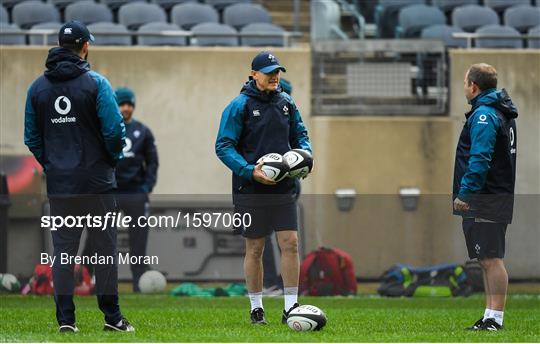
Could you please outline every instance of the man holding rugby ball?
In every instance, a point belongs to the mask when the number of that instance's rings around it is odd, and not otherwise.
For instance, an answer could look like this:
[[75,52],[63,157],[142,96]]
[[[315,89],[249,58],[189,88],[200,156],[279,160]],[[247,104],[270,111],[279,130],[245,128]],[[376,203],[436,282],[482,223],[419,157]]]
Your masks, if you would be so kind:
[[[275,231],[281,251],[281,269],[284,287],[284,296],[285,302],[282,321],[286,323],[287,316],[291,310],[297,307],[299,273],[297,207],[295,197],[296,188],[294,179],[286,178],[278,182],[268,178],[262,170],[262,163],[257,164],[258,159],[269,153],[277,153],[282,155],[292,149],[298,148],[311,152],[311,147],[306,129],[293,99],[279,87],[280,73],[287,71],[280,65],[276,56],[269,52],[263,51],[253,58],[251,75],[238,96],[226,107],[223,113],[215,146],[217,157],[233,171],[232,184],[235,212],[243,214],[250,213],[252,226],[240,229],[246,240],[246,251],[244,263],[244,270],[251,306],[251,323],[256,324],[266,324],[262,301],[263,275],[262,257],[267,236]],[[298,177],[305,177],[307,173]]]

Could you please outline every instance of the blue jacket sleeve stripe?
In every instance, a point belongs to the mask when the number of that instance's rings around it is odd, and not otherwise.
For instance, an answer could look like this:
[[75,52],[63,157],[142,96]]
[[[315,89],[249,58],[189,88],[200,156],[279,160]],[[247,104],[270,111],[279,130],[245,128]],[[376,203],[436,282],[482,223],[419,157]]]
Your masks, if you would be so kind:
[[101,130],[105,143],[107,149],[114,161],[123,158],[123,152],[122,150],[125,145],[126,131],[122,116],[119,110],[114,92],[108,80],[99,74],[93,71],[90,71],[91,75],[96,81],[98,85],[97,106],[97,114],[101,123]]
[[295,110],[293,114],[292,125],[290,135],[290,143],[292,148],[295,149],[297,148],[306,150],[312,153],[312,150],[308,135],[308,132],[304,124],[299,111],[295,105]]
[[498,118],[495,114],[489,111],[483,111],[479,109],[469,118],[469,127],[471,142],[470,154],[468,168],[462,178],[458,197],[462,200],[468,200],[471,194],[479,191],[483,188],[493,155],[496,140],[497,132],[500,126]]
[[42,157],[43,149],[43,145],[42,136],[40,131],[37,117],[34,109],[32,103],[32,84],[28,89],[26,102],[25,107],[25,115],[24,138],[24,143],[29,149],[37,160],[43,165]]
[[254,165],[249,164],[238,152],[236,148],[242,132],[244,111],[246,101],[244,96],[239,96],[228,105],[223,112],[215,145],[215,150],[219,159],[235,174],[246,179],[252,179]]

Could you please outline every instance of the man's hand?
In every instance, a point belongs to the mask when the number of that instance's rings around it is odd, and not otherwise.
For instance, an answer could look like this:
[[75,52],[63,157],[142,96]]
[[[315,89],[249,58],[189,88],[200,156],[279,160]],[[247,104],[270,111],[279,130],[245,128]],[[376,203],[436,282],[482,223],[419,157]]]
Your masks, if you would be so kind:
[[467,211],[470,209],[469,204],[468,204],[465,202],[456,197],[454,201],[454,210],[459,211]]
[[262,167],[265,163],[261,161],[260,163],[256,165],[254,170],[253,171],[253,179],[258,182],[267,185],[273,185],[277,184],[276,182],[266,176],[266,174],[262,171]]

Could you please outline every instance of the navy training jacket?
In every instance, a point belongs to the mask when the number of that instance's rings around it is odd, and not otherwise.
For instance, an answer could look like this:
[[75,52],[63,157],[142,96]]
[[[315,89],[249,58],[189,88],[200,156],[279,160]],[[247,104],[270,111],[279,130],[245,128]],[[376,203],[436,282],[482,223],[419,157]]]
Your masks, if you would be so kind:
[[215,146],[216,153],[220,160],[233,171],[232,182],[233,202],[237,205],[253,205],[253,198],[249,195],[281,195],[285,197],[275,197],[270,203],[281,203],[294,202],[294,194],[297,193],[294,179],[286,178],[275,185],[264,185],[253,180],[252,175],[257,160],[264,155],[270,153],[276,153],[283,154],[292,149],[299,148],[312,152],[308,134],[298,110],[293,99],[279,88],[276,92],[265,93],[257,89],[254,80],[250,80],[243,87],[240,94],[227,106],[223,112]]
[[466,120],[457,146],[454,171],[453,198],[458,198],[469,203],[471,209],[466,212],[454,211],[454,214],[469,217],[481,218],[500,223],[512,223],[516,166],[517,142],[516,120],[518,114],[517,109],[505,90],[488,89],[471,100],[472,110],[465,114]]
[[43,75],[36,79],[28,89],[25,112],[24,142],[42,166],[46,175],[48,195],[65,195],[94,194],[107,192],[116,187],[114,168],[117,161],[123,157],[122,150],[125,143],[125,127],[112,89],[107,79],[90,69],[88,62],[69,50],[61,47],[56,47],[49,50],[46,65],[47,69]]

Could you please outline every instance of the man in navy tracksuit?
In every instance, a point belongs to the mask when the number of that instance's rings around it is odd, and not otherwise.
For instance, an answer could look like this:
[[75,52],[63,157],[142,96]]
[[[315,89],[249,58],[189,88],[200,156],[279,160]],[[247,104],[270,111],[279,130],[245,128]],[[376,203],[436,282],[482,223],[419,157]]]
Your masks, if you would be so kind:
[[243,87],[240,94],[226,108],[223,113],[215,147],[217,155],[225,165],[232,170],[233,201],[236,213],[250,214],[252,221],[251,226],[243,229],[243,235],[246,239],[246,250],[244,269],[251,306],[250,316],[252,324],[266,324],[262,300],[263,278],[262,256],[265,244],[265,237],[275,231],[281,251],[281,268],[284,287],[285,304],[282,321],[286,321],[289,312],[297,306],[299,263],[298,253],[296,188],[294,179],[287,178],[277,183],[267,177],[262,170],[262,164],[256,165],[257,160],[264,155],[270,153],[284,154],[291,149],[298,148],[311,152],[311,147],[305,126],[295,103],[291,97],[282,91],[279,85],[280,72],[285,70],[274,55],[268,52],[262,52],[253,59],[250,79]]
[[[158,157],[153,135],[149,128],[142,123],[132,118],[135,105],[135,94],[130,88],[122,87],[115,91],[118,104],[126,126],[126,145],[123,150],[124,158],[117,163],[116,170],[116,178],[118,185],[118,192],[117,196],[119,207],[126,215],[134,219],[144,216],[148,216],[148,194],[152,192],[156,182],[158,165]],[[145,256],[148,236],[148,227],[131,227],[129,233],[130,256]],[[138,284],[140,277],[149,267],[143,264],[131,264],[131,269],[133,277],[132,282],[134,292],[139,292]]]
[[505,238],[507,226],[512,222],[516,164],[517,133],[515,119],[518,115],[516,108],[505,90],[497,90],[497,71],[491,66],[483,63],[472,65],[467,71],[464,82],[465,95],[472,107],[471,111],[465,114],[466,121],[457,146],[453,186],[454,204],[454,213],[463,217],[463,229],[470,259],[478,259],[483,269],[486,303],[485,314],[469,329],[497,331],[502,328],[505,302],[508,283],[508,277],[503,261],[505,253]]
[[[115,186],[114,165],[122,157],[125,135],[125,127],[117,106],[113,91],[107,79],[92,70],[86,60],[93,37],[83,23],[72,21],[62,26],[59,33],[59,46],[51,49],[47,57],[45,74],[34,81],[29,88],[26,102],[24,139],[31,152],[43,167],[46,177],[51,216],[72,217],[89,215],[104,218],[107,213],[116,212],[116,202],[112,193]],[[135,331],[122,315],[118,301],[117,280],[116,227],[109,225],[103,230],[99,228],[88,228],[88,237],[98,257],[113,257],[112,261],[95,265],[97,301],[105,317],[105,330],[120,331]],[[55,291],[56,315],[61,332],[78,332],[75,321],[75,306],[73,302],[74,279],[73,262],[61,263],[61,256],[73,257],[77,254],[82,228],[63,227],[51,231],[54,248],[53,277]]]

